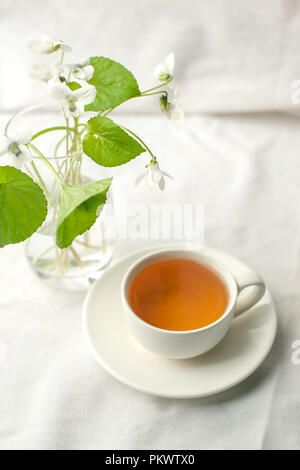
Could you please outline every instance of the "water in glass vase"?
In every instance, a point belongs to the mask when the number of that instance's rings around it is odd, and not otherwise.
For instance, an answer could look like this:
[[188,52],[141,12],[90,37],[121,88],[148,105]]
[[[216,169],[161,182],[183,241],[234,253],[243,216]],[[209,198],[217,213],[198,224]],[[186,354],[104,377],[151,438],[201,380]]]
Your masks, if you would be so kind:
[[43,227],[26,242],[26,254],[31,266],[35,273],[49,285],[53,287],[77,289],[81,287],[85,288],[99,276],[99,272],[107,266],[111,259],[113,254],[113,244],[111,240],[106,239],[105,226],[104,222],[98,221],[91,230],[76,238],[70,247],[61,249],[56,246],[55,240],[55,236],[51,231],[51,224]]

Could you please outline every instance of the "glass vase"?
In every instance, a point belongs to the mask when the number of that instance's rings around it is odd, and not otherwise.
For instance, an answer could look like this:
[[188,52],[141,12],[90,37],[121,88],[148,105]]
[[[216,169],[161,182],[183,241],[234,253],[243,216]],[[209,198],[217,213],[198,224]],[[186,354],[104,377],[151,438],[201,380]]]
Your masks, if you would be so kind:
[[[109,237],[113,222],[113,208],[111,191],[107,196],[107,203],[93,226],[88,231],[74,239],[69,247],[61,249],[56,245],[56,227],[60,206],[60,193],[57,181],[40,159],[35,157],[21,170],[28,173],[40,186],[48,200],[48,215],[42,226],[25,243],[25,251],[28,262],[36,275],[50,287],[65,289],[86,289],[97,278],[112,259],[114,248],[113,236]],[[97,167],[98,176],[94,177],[95,168],[89,168],[84,163],[92,164],[87,157],[82,155],[82,150],[74,152],[71,147],[67,154],[63,135],[52,132],[39,137],[39,148],[43,148],[43,152],[64,182],[75,186],[87,183],[95,179],[99,180],[106,177],[106,175],[99,175],[99,167]],[[19,126],[30,128],[34,133],[48,127],[64,125],[58,109],[47,103],[29,108],[16,115],[7,123],[6,130],[8,134],[12,128]],[[93,174],[93,179],[88,174]]]

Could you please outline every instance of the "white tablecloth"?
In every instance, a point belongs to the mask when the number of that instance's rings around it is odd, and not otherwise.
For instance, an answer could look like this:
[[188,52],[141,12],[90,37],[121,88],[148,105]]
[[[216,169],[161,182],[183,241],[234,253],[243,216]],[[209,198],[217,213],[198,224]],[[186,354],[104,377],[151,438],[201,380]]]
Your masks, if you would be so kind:
[[[127,448],[132,449],[168,448],[199,449],[249,449],[300,448],[300,367],[291,362],[293,340],[300,340],[300,250],[299,226],[300,188],[299,184],[300,130],[299,120],[292,117],[268,114],[225,117],[226,113],[286,110],[297,110],[291,102],[291,84],[300,78],[300,20],[298,0],[244,0],[238,8],[236,0],[212,0],[208,2],[164,0],[114,0],[53,0],[42,6],[40,0],[0,0],[0,127],[10,113],[45,99],[44,84],[31,81],[27,74],[32,63],[47,60],[30,54],[26,46],[27,38],[37,30],[70,43],[74,48],[67,61],[76,61],[90,55],[103,55],[116,59],[133,71],[143,89],[153,86],[152,69],[172,49],[176,55],[176,77],[182,88],[180,99],[187,114],[186,124],[180,132],[169,126],[160,114],[154,97],[147,102],[134,100],[122,107],[121,120],[146,139],[159,159],[162,169],[174,175],[164,194],[152,193],[143,188],[134,189],[134,178],[144,170],[144,156],[115,172],[115,201],[184,202],[205,204],[205,243],[239,257],[257,269],[265,279],[275,299],[279,316],[279,332],[272,352],[260,369],[242,384],[227,392],[211,398],[187,401],[159,399],[131,390],[108,375],[92,358],[83,340],[81,328],[82,294],[52,291],[41,284],[27,265],[22,246],[9,246],[0,252],[0,448],[75,449]],[[146,242],[123,241],[117,244],[116,258]],[[199,117],[202,112],[224,113],[223,117]],[[103,175],[99,167],[92,172]],[[133,117],[127,113],[142,113]]]
[[[300,257],[299,216],[300,198],[299,173],[300,125],[296,118],[277,115],[252,115],[254,116],[212,117],[188,116],[184,127],[178,132],[161,117],[121,117],[125,124],[141,134],[157,154],[162,168],[174,176],[162,197],[166,201],[178,199],[187,202],[203,203],[205,210],[205,243],[241,258],[260,272],[274,296],[279,316],[279,330],[273,349],[264,364],[246,381],[229,391],[209,398],[185,401],[162,399],[148,396],[126,387],[110,376],[92,358],[83,338],[81,324],[82,294],[49,290],[37,279],[26,262],[21,245],[5,247],[0,253],[0,448],[35,449],[300,449],[300,424],[300,366],[292,364],[292,342],[300,338]],[[129,203],[159,197],[143,188],[135,189],[133,181],[143,169],[145,159],[141,158],[115,172],[115,199],[126,197]],[[134,248],[135,242],[118,243],[116,257]]]

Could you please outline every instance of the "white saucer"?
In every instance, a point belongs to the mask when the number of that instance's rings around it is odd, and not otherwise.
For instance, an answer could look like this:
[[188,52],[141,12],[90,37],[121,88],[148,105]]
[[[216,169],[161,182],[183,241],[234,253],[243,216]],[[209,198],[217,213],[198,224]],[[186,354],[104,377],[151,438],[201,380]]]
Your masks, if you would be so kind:
[[[118,262],[106,271],[94,284],[88,293],[83,308],[83,328],[88,344],[95,359],[111,374],[122,382],[140,391],[162,397],[183,398],[205,397],[231,388],[250,376],[261,364],[269,353],[275,337],[277,326],[277,316],[271,296],[268,290],[261,301],[253,308],[234,320],[228,334],[214,349],[203,355],[192,359],[178,360],[164,359],[149,352],[137,343],[129,334],[124,320],[120,296],[120,288],[122,277],[129,266],[140,257],[156,249],[152,248],[136,252]],[[217,258],[235,274],[247,268],[244,263],[220,251],[205,247],[203,251]]]

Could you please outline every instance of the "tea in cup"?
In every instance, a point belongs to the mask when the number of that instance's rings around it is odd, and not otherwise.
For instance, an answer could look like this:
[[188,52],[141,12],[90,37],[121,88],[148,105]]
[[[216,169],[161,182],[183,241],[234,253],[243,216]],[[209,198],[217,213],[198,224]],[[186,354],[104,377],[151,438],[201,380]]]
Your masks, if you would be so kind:
[[[229,270],[218,261],[209,255],[197,251],[177,250],[161,250],[143,257],[132,265],[125,274],[122,284],[121,293],[126,320],[130,331],[134,338],[147,349],[162,356],[172,358],[186,358],[193,357],[208,351],[218,344],[228,331],[233,317],[246,311],[258,302],[262,297],[265,291],[265,286],[261,278],[252,270],[247,271],[236,280]],[[250,286],[256,287],[252,292],[245,292],[237,307],[237,302],[241,291]]]

